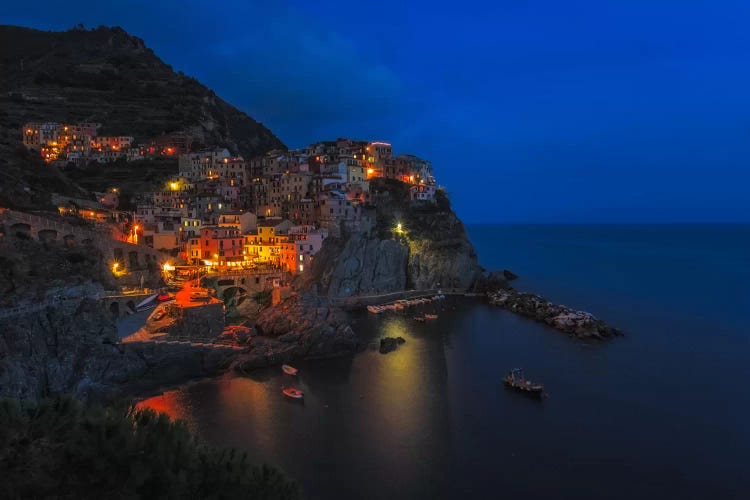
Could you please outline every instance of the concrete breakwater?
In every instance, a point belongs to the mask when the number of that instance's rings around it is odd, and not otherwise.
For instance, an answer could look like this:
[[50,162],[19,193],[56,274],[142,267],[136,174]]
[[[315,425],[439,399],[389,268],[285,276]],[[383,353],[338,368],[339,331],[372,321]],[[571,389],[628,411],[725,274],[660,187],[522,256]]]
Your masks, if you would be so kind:
[[533,294],[520,292],[512,289],[503,289],[488,293],[489,303],[498,306],[520,315],[546,324],[558,330],[573,336],[584,339],[606,339],[623,335],[622,331],[611,326],[587,312],[575,310],[563,305],[554,304],[539,296]]

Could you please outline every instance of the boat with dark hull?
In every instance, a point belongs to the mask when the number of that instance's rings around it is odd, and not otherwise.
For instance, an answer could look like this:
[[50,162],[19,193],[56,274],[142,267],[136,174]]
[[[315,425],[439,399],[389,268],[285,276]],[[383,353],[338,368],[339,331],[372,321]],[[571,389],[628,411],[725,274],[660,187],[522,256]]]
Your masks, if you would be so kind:
[[512,369],[503,379],[505,386],[510,389],[535,397],[541,398],[545,396],[544,387],[542,384],[533,383],[525,378],[522,369]]

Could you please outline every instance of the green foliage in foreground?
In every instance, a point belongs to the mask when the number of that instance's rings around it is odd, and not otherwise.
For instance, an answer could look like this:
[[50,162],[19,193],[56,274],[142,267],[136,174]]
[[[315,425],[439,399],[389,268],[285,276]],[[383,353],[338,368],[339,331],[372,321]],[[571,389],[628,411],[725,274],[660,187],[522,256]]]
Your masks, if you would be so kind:
[[250,465],[245,453],[216,449],[197,443],[182,422],[172,422],[166,415],[147,410],[136,410],[131,407],[85,408],[74,399],[46,400],[36,405],[22,405],[15,401],[0,400],[0,498],[188,498],[213,499],[236,498],[261,499],[294,499],[300,497],[297,485],[275,469],[266,466],[258,467]]

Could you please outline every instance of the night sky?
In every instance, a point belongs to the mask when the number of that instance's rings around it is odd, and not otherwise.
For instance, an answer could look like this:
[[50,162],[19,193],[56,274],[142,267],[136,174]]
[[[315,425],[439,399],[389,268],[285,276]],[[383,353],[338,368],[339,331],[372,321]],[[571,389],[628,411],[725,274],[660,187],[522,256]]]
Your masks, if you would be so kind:
[[681,1],[638,0],[436,1],[231,1],[221,2],[185,1],[39,1],[4,3],[0,22],[61,31],[82,22],[87,28],[116,24],[144,40],[166,63],[196,78],[270,128],[290,147],[343,136],[393,142],[395,152],[412,153],[432,160],[439,182],[447,187],[459,216],[468,222],[683,222],[750,221],[750,27],[750,2],[729,0]]

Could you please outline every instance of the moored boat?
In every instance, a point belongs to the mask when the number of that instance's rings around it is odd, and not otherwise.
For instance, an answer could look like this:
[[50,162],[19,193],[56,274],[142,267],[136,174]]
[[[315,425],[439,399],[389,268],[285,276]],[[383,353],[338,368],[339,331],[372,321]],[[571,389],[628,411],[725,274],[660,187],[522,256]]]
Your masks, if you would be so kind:
[[289,365],[283,364],[282,366],[282,370],[285,374],[292,375],[297,375],[299,370]]
[[545,395],[544,390],[544,386],[541,384],[534,383],[526,379],[525,378],[521,369],[512,369],[503,379],[506,386],[511,389],[538,397],[542,397]]
[[425,318],[422,316],[416,316],[412,318],[418,322],[425,322]]
[[282,391],[285,396],[295,399],[302,399],[304,395],[304,394],[301,390],[294,388],[284,388]]
[[425,313],[424,318],[430,320],[438,319],[438,315],[434,314],[426,314]]

